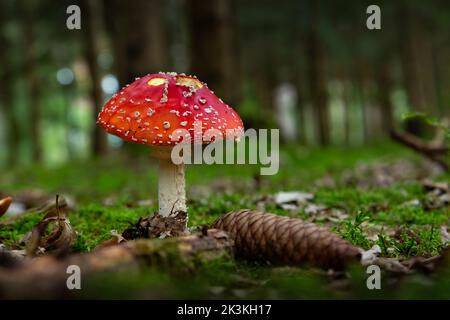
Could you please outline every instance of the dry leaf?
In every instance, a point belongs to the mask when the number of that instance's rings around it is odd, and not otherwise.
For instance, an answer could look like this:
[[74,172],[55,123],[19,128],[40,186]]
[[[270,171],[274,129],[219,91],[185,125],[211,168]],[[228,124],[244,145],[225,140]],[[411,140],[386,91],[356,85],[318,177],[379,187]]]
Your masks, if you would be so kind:
[[[68,218],[66,217],[67,211],[67,206],[64,198],[57,196],[55,207],[51,206],[42,220],[33,227],[32,231],[25,235],[21,242],[24,242],[26,246],[26,251],[28,255],[35,255],[41,253],[55,250],[60,252],[69,248],[74,242],[76,238],[76,233],[73,229]],[[52,229],[48,235],[46,232],[49,226],[52,226]],[[62,210],[59,206],[61,202],[63,206]]]
[[435,182],[427,179],[422,182],[422,184],[424,187],[426,191],[437,191],[442,194],[442,193],[446,193],[450,191],[449,184],[446,182]]
[[280,192],[274,195],[274,199],[275,203],[279,205],[286,204],[293,204],[297,205],[304,204],[313,199],[314,195],[310,193],[293,191],[294,192]]
[[12,197],[6,197],[0,200],[0,217],[4,215],[7,211],[12,202]]
[[444,246],[447,246],[445,245],[450,244],[450,235],[447,230],[447,226],[443,225],[440,227],[441,241]]
[[437,174],[435,167],[426,162],[416,163],[407,159],[401,160],[389,163],[380,162],[369,164],[360,164],[354,169],[348,170],[343,173],[341,179],[342,183],[346,185],[356,186],[360,188],[365,189],[372,187],[384,187],[389,186],[398,181],[415,180],[433,176]]
[[0,244],[0,266],[3,267],[13,267],[21,263],[25,258],[26,254],[24,250],[9,250],[2,244]]
[[374,245],[371,249],[364,251],[361,254],[361,264],[365,266],[372,265],[377,259],[378,254],[382,253],[381,252],[381,249],[379,245]]
[[124,242],[128,241],[120,234],[115,230],[111,230],[109,234],[113,237],[111,239],[104,241],[96,246],[94,250],[95,250],[111,246],[117,245],[123,242]]
[[[34,255],[42,252],[46,252],[54,250],[64,250],[69,248],[74,242],[76,238],[76,233],[71,226],[70,222],[67,218],[55,217],[49,217],[42,220],[34,226],[29,237],[26,237],[26,250],[28,255]],[[46,230],[50,224],[54,224],[53,229],[49,235],[46,235]]]
[[316,214],[327,209],[327,207],[323,205],[312,204],[308,204],[304,209],[304,212],[309,215],[311,215]]
[[122,234],[124,239],[129,240],[140,238],[162,238],[181,236],[187,235],[188,231],[186,227],[187,212],[178,211],[173,213],[167,217],[164,217],[156,213],[149,217],[140,218],[137,223],[126,229]]

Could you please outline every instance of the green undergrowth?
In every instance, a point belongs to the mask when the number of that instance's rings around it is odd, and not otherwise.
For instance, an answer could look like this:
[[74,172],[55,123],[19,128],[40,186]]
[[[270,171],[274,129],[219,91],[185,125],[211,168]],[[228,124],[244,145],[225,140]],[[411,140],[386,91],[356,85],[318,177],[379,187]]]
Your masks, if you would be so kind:
[[[314,149],[292,146],[282,148],[279,174],[272,176],[259,176],[259,166],[235,165],[189,166],[187,172],[189,226],[209,224],[226,212],[243,208],[258,209],[258,200],[280,191],[303,191],[315,194],[313,202],[346,213],[346,218],[330,221],[317,219],[316,223],[323,224],[358,246],[368,249],[376,244],[380,246],[382,256],[404,258],[419,256],[427,257],[439,254],[443,247],[439,227],[449,223],[449,206],[430,210],[418,205],[407,205],[410,200],[425,201],[426,193],[419,180],[397,181],[386,187],[372,186],[361,188],[343,183],[340,179],[344,172],[353,169],[361,164],[388,163],[401,159],[419,163],[420,159],[412,153],[392,145],[374,147]],[[336,280],[313,268],[272,267],[228,258],[222,258],[201,264],[187,274],[162,270],[152,267],[136,272],[127,272],[126,276],[120,272],[96,275],[87,284],[81,295],[97,297],[164,298],[348,298],[356,297],[379,298],[441,297],[450,287],[448,274],[427,277],[418,274],[388,290],[377,292],[367,290],[365,270],[357,267],[349,271],[350,279]],[[157,211],[157,168],[153,160],[147,156],[128,158],[114,155],[109,158],[68,164],[57,168],[36,167],[18,168],[5,172],[0,181],[0,191],[13,193],[25,189],[37,189],[53,194],[63,194],[74,200],[76,208],[69,213],[70,222],[78,234],[73,250],[77,252],[91,251],[96,245],[110,238],[110,230],[122,231],[140,218]],[[20,248],[19,241],[42,217],[31,212],[10,225],[0,227],[0,242],[9,247]],[[312,217],[301,208],[296,211],[286,211],[270,201],[265,204],[265,210],[278,214],[307,219]],[[336,186],[324,186],[316,182],[325,176],[336,179]],[[448,181],[450,176],[440,175],[434,180]],[[434,291],[421,288],[430,281]],[[139,200],[151,200],[151,204],[141,204]],[[444,280],[432,281],[439,276]]]

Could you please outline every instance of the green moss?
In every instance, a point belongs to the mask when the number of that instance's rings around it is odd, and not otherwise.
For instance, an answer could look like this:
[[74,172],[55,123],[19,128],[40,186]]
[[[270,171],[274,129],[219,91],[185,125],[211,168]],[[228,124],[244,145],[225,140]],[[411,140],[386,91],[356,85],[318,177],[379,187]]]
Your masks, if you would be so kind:
[[[224,213],[243,208],[257,209],[256,200],[265,195],[280,191],[299,190],[315,193],[315,203],[345,210],[349,218],[327,225],[356,245],[366,248],[379,244],[383,255],[394,257],[430,256],[439,254],[442,248],[439,231],[440,225],[447,224],[450,216],[449,207],[428,211],[421,207],[404,204],[413,199],[424,200],[425,192],[419,182],[398,182],[391,186],[361,189],[339,183],[336,187],[320,187],[314,182],[323,176],[340,177],[344,171],[358,164],[407,158],[417,161],[417,156],[391,145],[381,147],[352,149],[333,148],[318,150],[289,146],[282,150],[280,173],[274,176],[261,177],[260,188],[254,187],[254,178],[259,172],[259,167],[250,165],[216,166],[193,165],[188,167],[187,175],[189,222],[190,226],[208,224]],[[365,270],[356,267],[350,271],[350,284],[344,289],[336,289],[326,274],[310,268],[279,268],[226,258],[196,263],[195,268],[184,272],[173,272],[154,267],[143,267],[137,270],[96,275],[84,283],[83,296],[120,298],[206,298],[285,298],[426,297],[428,290],[421,290],[420,281],[415,278],[388,292],[383,289],[382,294],[367,290]],[[0,190],[14,190],[38,188],[51,193],[66,194],[76,199],[77,207],[68,216],[79,236],[72,250],[79,252],[91,251],[98,243],[110,238],[110,230],[122,231],[141,217],[157,211],[157,175],[155,163],[150,158],[137,156],[131,159],[113,158],[70,164],[57,168],[32,167],[15,169],[3,175],[0,184]],[[35,213],[29,213],[9,226],[0,226],[0,241],[8,247],[17,246],[19,241],[42,217]],[[450,287],[448,276],[446,281],[433,280],[434,297],[444,296]],[[266,210],[278,214],[309,218],[305,212],[288,212],[268,202]],[[377,240],[367,235],[366,224],[380,226]],[[139,206],[137,200],[152,199],[153,205]],[[212,186],[219,181],[228,192]],[[397,237],[386,231],[399,229]],[[450,180],[450,175],[436,178],[445,181]],[[104,205],[106,197],[109,205]],[[208,195],[202,196],[200,190]]]

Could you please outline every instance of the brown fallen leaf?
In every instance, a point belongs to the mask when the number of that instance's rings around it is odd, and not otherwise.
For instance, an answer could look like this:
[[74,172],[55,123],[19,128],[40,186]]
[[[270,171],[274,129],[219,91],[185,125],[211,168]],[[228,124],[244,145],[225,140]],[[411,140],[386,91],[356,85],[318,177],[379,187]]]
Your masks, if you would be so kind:
[[337,223],[341,221],[349,218],[349,216],[344,210],[336,208],[330,208],[320,205],[314,208],[320,209],[316,211],[313,211],[314,207],[313,208],[309,206],[305,208],[305,213],[311,216],[306,221],[315,222],[319,222],[327,224],[326,222]]
[[27,190],[22,190],[13,194],[12,195],[15,201],[19,203],[21,203],[25,205],[26,209],[28,209],[36,207],[40,205],[44,202],[51,199],[52,197],[51,195],[39,189],[25,189]]
[[96,250],[111,246],[117,245],[119,244],[127,241],[124,237],[115,230],[111,230],[109,234],[113,237],[112,238],[102,242],[96,246],[94,250]]
[[[69,205],[65,197],[59,195],[58,202],[58,208],[56,207],[56,203],[54,199],[52,200],[46,200],[38,206],[34,208],[24,211],[0,222],[0,225],[8,225],[12,224],[22,217],[28,214],[36,214],[43,215],[46,217],[54,216],[60,214],[67,215],[69,208],[73,208],[74,204],[73,203]],[[17,200],[16,198],[13,199]]]
[[442,208],[450,205],[450,188],[449,183],[445,182],[436,182],[429,180],[423,180],[422,184],[425,190],[428,191],[425,197],[423,205],[424,208],[430,210]]
[[130,240],[140,238],[158,238],[162,239],[170,237],[174,237],[187,235],[188,233],[186,226],[187,216],[186,212],[179,211],[173,213],[167,217],[164,217],[156,213],[149,217],[139,218],[138,222],[125,230],[122,235],[125,240]]
[[[63,204],[65,203],[64,199],[58,196],[56,198],[55,210],[49,210],[42,220],[35,225],[31,231],[22,238],[21,242],[25,243],[27,255],[34,255],[45,252],[52,251],[62,252],[69,249],[76,239],[76,233],[72,227],[68,218],[67,217],[67,209],[60,210],[59,204],[61,199]],[[49,234],[47,230],[50,225],[53,226]]]
[[11,267],[15,267],[19,265],[25,260],[26,256],[26,254],[24,250],[9,250],[2,244],[0,244],[0,267],[4,267],[7,268]]
[[437,191],[442,194],[442,193],[446,193],[450,191],[450,188],[449,183],[445,182],[435,182],[431,180],[427,179],[422,182],[422,184],[423,186],[426,191]]
[[433,192],[429,192],[426,196],[424,202],[423,207],[428,210],[430,210],[442,208],[446,207],[450,205],[450,193],[446,193],[438,195],[437,195]]
[[310,205],[315,205],[310,202],[314,199],[314,194],[300,191],[282,191],[272,195],[265,195],[255,200],[258,209],[264,212],[266,204],[274,204],[286,211],[297,212],[302,209]]
[[389,207],[389,203],[385,202],[381,203],[371,203],[367,208],[368,211],[372,213],[377,213],[381,211],[384,211],[389,210],[390,206]]
[[12,202],[12,197],[6,197],[0,200],[0,217],[4,215],[8,209]]
[[389,186],[398,181],[419,180],[432,176],[434,176],[440,173],[435,167],[426,162],[416,162],[406,159],[396,161],[387,163],[385,162],[376,162],[369,164],[361,164],[350,170],[346,170],[341,176],[341,181],[344,185],[355,186],[359,188],[366,189],[372,187],[384,187]]
[[450,245],[450,235],[447,229],[447,226],[443,225],[440,228],[441,241],[444,246]]
[[396,229],[394,234],[393,237],[398,241],[401,243],[404,243],[405,241],[405,236],[409,239],[411,239],[415,241],[418,245],[420,243],[422,239],[421,238],[417,233],[412,230],[403,226]]
[[378,245],[376,245],[369,250],[363,252],[361,262],[362,266],[376,265],[389,272],[396,274],[410,274],[416,271],[419,271],[425,273],[430,273],[445,268],[446,260],[448,261],[448,259],[450,252],[450,247],[445,248],[440,255],[429,257],[414,257],[406,259],[378,257],[378,254],[382,252]]

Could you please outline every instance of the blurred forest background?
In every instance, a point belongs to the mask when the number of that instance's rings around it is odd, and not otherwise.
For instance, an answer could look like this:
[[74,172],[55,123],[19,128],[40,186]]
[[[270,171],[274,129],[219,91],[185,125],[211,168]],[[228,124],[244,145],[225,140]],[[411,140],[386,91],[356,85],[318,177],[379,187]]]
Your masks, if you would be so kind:
[[[413,133],[426,136],[427,132],[417,121],[401,122],[401,115],[408,111],[424,112],[435,117],[450,116],[450,2],[446,0],[421,1],[309,0],[132,0],[61,0],[0,0],[0,165],[10,166],[41,162],[50,165],[100,155],[112,150],[128,150],[115,137],[105,135],[95,124],[98,111],[117,90],[138,76],[161,71],[173,71],[195,74],[240,114],[247,128],[280,128],[283,142],[317,146],[337,145],[354,146],[388,140],[391,128],[401,126]],[[81,30],[67,30],[67,7],[73,3],[81,7]],[[374,3],[381,7],[381,30],[367,30],[367,7]]]

